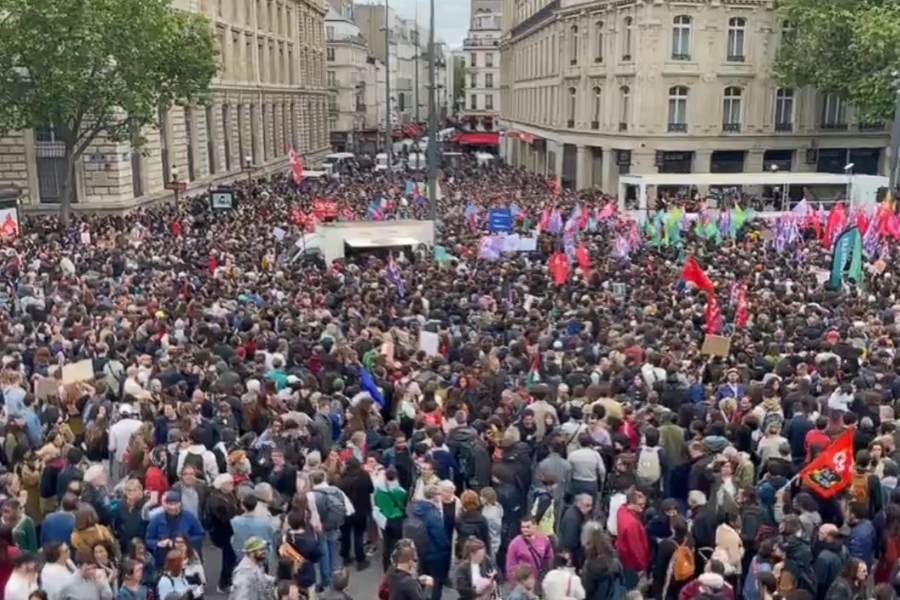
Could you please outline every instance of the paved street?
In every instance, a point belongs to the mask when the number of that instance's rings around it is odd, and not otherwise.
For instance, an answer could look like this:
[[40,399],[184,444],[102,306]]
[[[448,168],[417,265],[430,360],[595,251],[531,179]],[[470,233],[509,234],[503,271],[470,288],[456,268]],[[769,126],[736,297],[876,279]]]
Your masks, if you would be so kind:
[[[383,575],[381,569],[380,554],[371,557],[371,566],[363,572],[357,572],[354,566],[350,568],[350,583],[348,593],[355,600],[375,600]],[[206,564],[207,579],[208,583],[205,598],[213,598],[221,600],[227,597],[223,594],[216,593],[216,585],[221,563],[221,555],[218,549],[208,543],[204,546],[203,553]],[[459,597],[454,590],[445,588],[442,600],[455,600]]]

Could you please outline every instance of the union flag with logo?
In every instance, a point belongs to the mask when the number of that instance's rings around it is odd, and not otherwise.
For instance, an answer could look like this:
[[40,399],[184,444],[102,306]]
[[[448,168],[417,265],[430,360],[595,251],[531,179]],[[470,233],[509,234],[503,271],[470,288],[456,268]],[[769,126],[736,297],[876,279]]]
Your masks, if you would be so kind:
[[822,498],[830,498],[850,486],[853,478],[854,462],[853,447],[854,429],[848,429],[838,437],[817,457],[804,467],[798,476],[804,485],[815,490]]

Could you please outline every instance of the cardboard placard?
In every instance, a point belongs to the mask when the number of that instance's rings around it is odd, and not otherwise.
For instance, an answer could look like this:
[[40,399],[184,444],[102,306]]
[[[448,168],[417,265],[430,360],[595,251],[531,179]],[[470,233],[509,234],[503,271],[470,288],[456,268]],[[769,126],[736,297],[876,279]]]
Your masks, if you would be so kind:
[[424,350],[428,356],[438,356],[439,344],[439,337],[437,333],[432,332],[421,329],[419,337],[419,349]]
[[708,334],[706,334],[701,349],[701,353],[705,355],[710,355],[723,357],[727,357],[730,351],[731,339],[730,337]]
[[39,378],[34,383],[34,392],[37,399],[41,401],[45,401],[58,395],[58,390],[60,382],[51,376],[50,378]]
[[63,365],[62,370],[62,385],[68,385],[74,383],[94,380],[94,375],[93,362],[89,358],[75,363]]

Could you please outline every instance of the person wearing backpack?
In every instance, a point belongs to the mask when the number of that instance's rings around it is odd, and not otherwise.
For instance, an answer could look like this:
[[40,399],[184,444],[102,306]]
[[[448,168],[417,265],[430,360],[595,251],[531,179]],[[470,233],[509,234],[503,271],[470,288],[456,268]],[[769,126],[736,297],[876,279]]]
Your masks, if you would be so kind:
[[321,586],[327,587],[331,585],[333,573],[337,566],[338,550],[340,531],[348,514],[343,492],[334,486],[328,485],[325,472],[320,470],[315,470],[309,473],[309,481],[311,488],[308,497],[313,501],[320,520],[322,530],[319,536],[320,555],[319,566]]
[[659,431],[653,427],[647,427],[644,431],[644,443],[638,448],[636,471],[637,481],[640,486],[651,492],[651,499],[665,495],[665,483],[668,479],[669,471],[669,462],[664,450],[659,446],[660,436]]
[[194,428],[189,435],[190,445],[185,448],[178,454],[177,465],[177,473],[180,478],[183,469],[185,465],[190,465],[194,467],[197,477],[205,483],[209,483],[215,480],[219,473],[218,463],[214,453],[206,448],[202,442],[202,431],[198,428]]
[[404,525],[403,536],[413,541],[419,561],[420,573],[430,576],[434,580],[430,596],[432,600],[440,600],[444,583],[448,578],[452,552],[451,540],[444,526],[439,489],[435,486],[429,485],[423,491],[424,498],[413,502],[411,512]]
[[662,600],[668,600],[677,598],[681,589],[694,578],[696,568],[693,544],[689,534],[687,522],[678,515],[671,522],[671,535],[659,541],[655,555],[652,562],[650,575],[652,582],[648,596]]

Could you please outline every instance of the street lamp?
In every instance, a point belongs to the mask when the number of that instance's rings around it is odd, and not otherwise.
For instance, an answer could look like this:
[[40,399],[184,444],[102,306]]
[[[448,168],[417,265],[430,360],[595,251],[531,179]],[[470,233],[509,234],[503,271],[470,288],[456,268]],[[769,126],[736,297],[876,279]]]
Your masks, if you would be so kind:
[[178,206],[180,194],[186,191],[186,182],[179,180],[179,168],[175,165],[171,165],[169,177],[169,181],[165,183],[164,188],[174,191],[175,202]]
[[252,177],[253,173],[257,171],[258,167],[254,166],[252,156],[249,154],[244,157],[244,163],[243,170],[248,176],[248,184],[252,182]]

